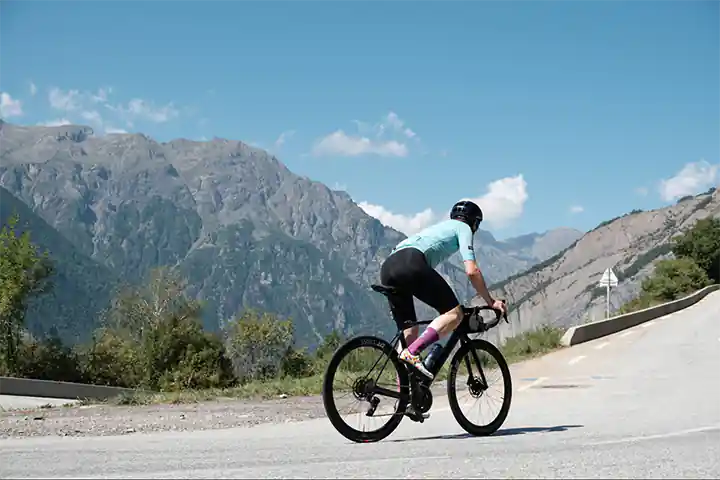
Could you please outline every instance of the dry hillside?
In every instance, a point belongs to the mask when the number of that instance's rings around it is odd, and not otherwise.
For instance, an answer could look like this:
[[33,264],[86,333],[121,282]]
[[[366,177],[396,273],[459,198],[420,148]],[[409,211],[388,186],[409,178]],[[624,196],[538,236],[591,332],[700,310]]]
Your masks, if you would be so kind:
[[635,211],[602,224],[582,237],[567,249],[543,263],[493,286],[493,294],[512,302],[511,325],[503,324],[490,338],[496,341],[543,324],[565,327],[603,318],[605,314],[605,289],[596,287],[605,268],[612,267],[619,279],[619,286],[611,290],[611,313],[638,294],[642,279],[652,272],[654,262],[671,255],[669,242],[672,237],[691,226],[698,220],[709,215],[720,217],[720,195],[717,189],[707,193],[682,199],[676,205],[649,211]]

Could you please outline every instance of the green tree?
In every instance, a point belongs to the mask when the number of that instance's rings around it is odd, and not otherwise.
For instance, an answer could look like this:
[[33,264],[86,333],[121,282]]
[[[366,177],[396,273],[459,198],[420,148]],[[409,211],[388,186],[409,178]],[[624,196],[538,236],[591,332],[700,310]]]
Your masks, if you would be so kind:
[[72,382],[80,382],[84,380],[77,353],[71,348],[64,344],[56,333],[41,341],[22,342],[19,349],[18,372],[22,377],[45,380]]
[[165,320],[170,317],[199,319],[202,311],[201,302],[188,298],[185,294],[187,283],[185,279],[167,267],[160,267],[150,271],[146,284],[139,285],[127,285],[121,288],[111,302],[111,306],[105,314],[104,323],[107,327],[132,340],[137,343],[141,343],[148,333],[154,330]]
[[139,386],[142,382],[142,370],[139,356],[141,352],[137,344],[132,342],[128,337],[124,337],[117,331],[106,328],[100,328],[94,332],[92,339],[88,345],[83,346],[80,357],[81,358],[83,374],[87,381],[94,384],[133,388]]
[[18,359],[25,314],[30,300],[48,291],[52,286],[49,278],[53,273],[53,267],[48,258],[48,253],[39,254],[36,247],[30,240],[30,231],[19,234],[16,229],[19,218],[16,213],[0,231],[0,371],[12,375],[18,375]]
[[[233,381],[230,363],[226,359],[222,339],[203,331],[201,319],[202,304],[185,294],[186,281],[176,273],[166,268],[159,268],[152,271],[145,285],[124,287],[114,299],[105,317],[105,329],[97,335],[88,351],[86,367],[89,374],[104,383],[112,382],[126,386],[138,386],[150,389],[173,390],[218,387],[226,386]],[[107,362],[115,362],[111,367]]]
[[318,359],[322,359],[329,358],[340,346],[343,343],[347,340],[340,330],[334,329],[324,337],[322,343],[316,348],[315,354]]
[[681,258],[662,260],[656,263],[653,275],[643,280],[642,285],[642,292],[652,298],[667,301],[672,301],[683,295],[688,294],[704,287],[711,283],[705,271],[691,258],[685,257]]
[[293,325],[290,319],[282,320],[270,313],[260,313],[252,309],[247,309],[240,315],[228,323],[225,327],[226,348],[236,377],[244,382],[252,380],[272,378],[278,376],[282,371],[283,363],[294,342],[294,332]]
[[687,257],[693,259],[698,266],[705,271],[708,277],[716,283],[720,283],[720,219],[708,217],[697,221],[695,225],[680,235],[673,238],[674,245],[673,252],[676,257]]

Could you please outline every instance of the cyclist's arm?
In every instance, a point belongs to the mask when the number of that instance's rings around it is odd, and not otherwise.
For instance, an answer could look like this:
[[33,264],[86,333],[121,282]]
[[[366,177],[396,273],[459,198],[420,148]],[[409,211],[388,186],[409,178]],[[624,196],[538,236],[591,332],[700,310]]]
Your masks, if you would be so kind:
[[486,301],[488,305],[492,305],[493,300],[488,290],[483,276],[477,264],[473,244],[473,233],[469,226],[463,224],[458,230],[459,249],[464,263],[466,273],[470,280],[478,295]]
[[466,273],[479,296],[480,296],[485,300],[488,305],[492,305],[494,301],[489,292],[482,273],[474,260],[466,260],[464,262]]

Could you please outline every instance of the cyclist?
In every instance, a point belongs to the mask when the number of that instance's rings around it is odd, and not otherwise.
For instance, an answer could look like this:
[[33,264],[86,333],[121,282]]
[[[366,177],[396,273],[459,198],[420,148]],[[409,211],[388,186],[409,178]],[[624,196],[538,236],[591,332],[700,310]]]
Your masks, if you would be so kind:
[[455,329],[463,318],[460,303],[450,286],[434,268],[459,250],[465,265],[465,270],[475,290],[489,305],[504,312],[505,304],[491,297],[481,272],[477,265],[473,244],[473,236],[483,219],[483,214],[478,205],[471,201],[460,201],[452,207],[449,219],[429,227],[399,243],[382,265],[380,274],[382,284],[396,288],[398,293],[388,296],[392,315],[400,327],[407,322],[417,322],[413,296],[438,311],[439,315],[430,323],[421,336],[417,337],[418,326],[405,330],[404,334],[409,346],[400,353],[400,359],[432,380],[433,376],[424,366],[420,354],[424,349]]

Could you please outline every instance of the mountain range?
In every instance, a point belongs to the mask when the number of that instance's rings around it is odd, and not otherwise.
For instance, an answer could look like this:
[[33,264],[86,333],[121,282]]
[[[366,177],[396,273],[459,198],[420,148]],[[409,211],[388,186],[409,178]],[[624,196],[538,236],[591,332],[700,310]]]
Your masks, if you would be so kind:
[[[188,294],[206,302],[204,323],[214,330],[245,307],[255,307],[294,319],[298,344],[312,345],[335,328],[349,335],[360,331],[389,332],[392,327],[384,298],[368,289],[370,284],[378,281],[380,263],[405,236],[365,213],[346,192],[333,190],[318,182],[293,173],[273,155],[238,141],[217,138],[203,142],[178,139],[162,143],[142,134],[114,134],[97,137],[89,126],[22,126],[0,121],[0,219],[3,224],[16,211],[39,247],[49,250],[57,268],[52,293],[31,304],[26,321],[32,333],[41,334],[53,328],[67,341],[86,340],[118,285],[142,281],[154,266],[175,266],[188,279]],[[500,241],[484,230],[476,234],[476,252],[488,282],[499,282],[553,256],[583,236],[581,231],[561,228]],[[473,296],[457,255],[439,269],[464,300]],[[419,315],[432,315],[429,309],[418,303]]]

